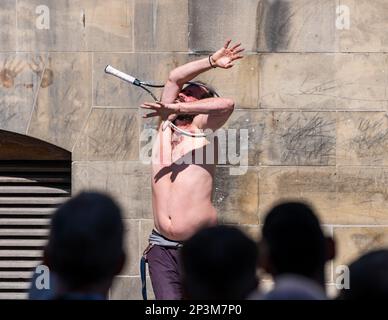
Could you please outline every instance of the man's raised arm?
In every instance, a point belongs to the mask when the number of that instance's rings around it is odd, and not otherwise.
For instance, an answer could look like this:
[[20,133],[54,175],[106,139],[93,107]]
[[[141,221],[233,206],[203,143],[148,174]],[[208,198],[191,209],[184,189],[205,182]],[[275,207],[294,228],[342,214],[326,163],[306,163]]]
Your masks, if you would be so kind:
[[172,103],[174,102],[185,83],[193,79],[198,75],[202,73],[211,69],[212,67],[209,62],[210,56],[209,59],[207,58],[202,59],[187,63],[174,69],[170,72],[169,77],[165,85],[161,100],[161,102],[166,103]]
[[[229,48],[231,40],[228,40],[223,47],[209,57],[194,61],[188,63],[178,67],[171,71],[162,94],[161,103],[144,103],[141,107],[145,109],[151,109],[155,112],[148,113],[144,118],[159,116],[164,120],[171,119],[179,113],[219,114],[221,112],[230,110],[232,102],[228,99],[218,98],[216,100],[208,99],[204,99],[198,104],[190,104],[178,106],[172,106],[176,99],[184,84],[193,79],[200,74],[213,68],[219,67],[225,69],[233,67],[235,61],[243,57],[240,53],[244,50],[239,43]],[[178,111],[176,114],[174,111]]]
[[176,68],[170,74],[169,81],[177,83],[182,86],[189,81],[190,81],[200,74],[213,68],[219,67],[226,69],[230,68],[234,65],[233,61],[243,58],[240,54],[244,49],[240,47],[241,45],[240,43],[235,45],[231,48],[228,48],[232,40],[228,40],[223,47],[213,54],[206,58],[205,58],[191,62]]

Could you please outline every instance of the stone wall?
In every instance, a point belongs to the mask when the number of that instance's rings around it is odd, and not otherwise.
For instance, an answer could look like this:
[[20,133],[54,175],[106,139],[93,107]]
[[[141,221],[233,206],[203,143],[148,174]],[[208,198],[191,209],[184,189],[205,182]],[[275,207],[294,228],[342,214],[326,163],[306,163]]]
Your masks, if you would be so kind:
[[301,198],[313,202],[327,231],[338,240],[338,258],[327,268],[328,280],[332,283],[335,278],[335,267],[350,261],[363,251],[387,244],[388,208],[388,140],[387,97],[388,77],[388,4],[383,0],[67,0],[3,0],[0,12],[0,129],[23,134],[49,142],[72,152],[73,158],[73,193],[85,188],[105,190],[113,194],[123,206],[128,233],[126,241],[130,256],[129,262],[117,280],[111,294],[112,299],[137,299],[141,297],[138,262],[152,224],[149,179],[149,166],[139,161],[143,143],[139,142],[143,130],[156,125],[143,120],[137,105],[150,98],[141,91],[104,74],[104,67],[109,64],[146,80],[163,82],[171,69],[185,62],[204,56],[220,47],[227,37],[241,41],[246,49],[246,57],[230,70],[212,70],[199,78],[213,84],[222,96],[232,97],[236,103],[236,109],[226,128],[249,129],[249,167],[245,175],[230,176],[228,165],[218,167],[214,200],[221,222],[239,225],[256,238],[266,210],[276,201],[287,198]]

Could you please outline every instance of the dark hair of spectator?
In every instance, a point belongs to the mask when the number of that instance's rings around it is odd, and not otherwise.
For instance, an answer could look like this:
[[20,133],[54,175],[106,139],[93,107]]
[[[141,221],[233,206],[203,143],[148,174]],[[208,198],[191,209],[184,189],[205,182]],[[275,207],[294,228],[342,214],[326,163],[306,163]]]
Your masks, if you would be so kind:
[[187,241],[182,248],[181,254],[183,269],[183,285],[186,296],[190,299],[243,299],[257,287],[256,271],[258,255],[258,251],[256,243],[250,239],[241,231],[236,228],[228,226],[217,226],[204,229],[200,231]]
[[289,273],[302,275],[311,278],[324,268],[326,260],[326,246],[325,237],[321,228],[320,223],[312,208],[306,204],[297,202],[289,202],[277,205],[269,212],[265,218],[262,232],[262,236],[267,248],[269,257],[271,261],[273,272],[275,276],[280,274]]
[[124,231],[120,207],[108,196],[95,192],[83,192],[62,205],[53,215],[48,244],[46,248],[46,254],[50,263],[50,268],[57,273],[70,289],[75,289],[108,279],[116,274],[120,262],[124,255],[123,242],[123,235]]

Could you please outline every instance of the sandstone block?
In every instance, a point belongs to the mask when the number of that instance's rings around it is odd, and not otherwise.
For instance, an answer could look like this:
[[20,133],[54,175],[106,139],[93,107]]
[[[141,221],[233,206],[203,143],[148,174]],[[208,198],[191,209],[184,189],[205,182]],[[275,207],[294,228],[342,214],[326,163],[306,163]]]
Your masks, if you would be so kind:
[[219,49],[225,42],[229,38],[243,43],[247,51],[256,51],[257,45],[258,11],[259,0],[253,0],[240,1],[236,0],[215,0],[211,1],[201,0],[189,1],[189,46],[192,51],[213,51]]
[[29,51],[102,51],[131,51],[133,47],[133,39],[132,35],[133,25],[133,0],[114,0],[110,1],[96,0],[67,0],[63,1],[37,0],[19,0],[18,5],[18,23],[17,36],[18,50]]
[[121,206],[124,212],[125,219],[152,219],[151,189],[150,180],[150,168],[137,162],[106,162],[102,161],[96,162],[90,162],[74,162],[72,170],[73,193],[86,189],[90,190],[99,190],[110,193],[118,202]]
[[388,109],[385,89],[387,84],[387,56],[383,54],[310,54],[263,54],[260,60],[260,108],[289,108],[323,110],[347,110],[380,111]]
[[271,52],[336,52],[339,46],[338,39],[338,34],[335,25],[337,0],[331,0],[315,1],[313,0],[263,0],[260,4],[258,51]]
[[377,166],[386,165],[388,162],[388,121],[386,114],[383,112],[342,112],[338,114],[337,137],[337,163],[341,165],[354,165]]
[[262,157],[262,164],[269,165],[287,165],[291,166],[298,165],[321,166],[334,165],[336,152],[336,117],[335,113],[323,112],[271,112],[266,118],[265,133],[262,145],[263,152]]
[[386,18],[386,13],[388,9],[388,3],[383,0],[375,0],[371,1],[363,0],[340,0],[340,4],[346,8],[342,13],[343,17],[346,14],[349,18],[350,22],[350,26],[339,31],[340,37],[340,47],[342,52],[387,52],[388,46],[388,36],[386,31],[388,27],[388,22]]
[[278,108],[293,108],[304,109],[327,110],[336,108],[336,96],[332,94],[336,87],[335,55],[331,54],[293,54],[265,54],[261,55],[260,64],[260,107],[273,109]]
[[367,224],[376,225],[388,223],[387,209],[388,205],[387,185],[388,173],[387,169],[382,167],[338,167],[338,180],[337,184],[338,202],[337,212],[341,215],[340,224]]
[[328,224],[335,223],[338,219],[336,191],[336,173],[335,168],[327,167],[265,167],[260,170],[259,175],[259,188],[260,192],[259,199],[260,223],[263,223],[265,216],[272,207],[279,202],[287,201],[291,200],[304,201],[311,204],[320,218],[322,224]]
[[162,52],[187,51],[188,47],[188,0],[135,0],[135,14],[134,33],[135,51],[157,51]]
[[1,27],[0,34],[1,51],[12,51],[16,50],[16,39],[15,35],[16,31],[16,0],[2,0],[2,8],[0,14],[0,23]]
[[130,109],[113,109],[93,108],[88,120],[85,128],[78,139],[77,143],[74,148],[73,155],[73,160],[115,160],[119,161],[138,160],[139,150],[139,135],[138,114],[136,110]]
[[217,210],[219,219],[221,223],[246,224],[258,224],[258,173],[255,168],[249,168],[245,175],[230,176],[228,167],[217,167],[216,174],[213,202]]
[[43,74],[32,115],[28,134],[54,144],[68,150],[72,150],[77,138],[81,132],[86,120],[91,107],[91,55],[87,53],[50,53],[47,60],[47,64],[38,65],[36,72]]
[[342,265],[347,265],[357,259],[362,255],[372,250],[386,248],[388,244],[388,231],[386,227],[336,227],[334,230],[334,234],[337,241],[337,257],[335,262],[335,266]]

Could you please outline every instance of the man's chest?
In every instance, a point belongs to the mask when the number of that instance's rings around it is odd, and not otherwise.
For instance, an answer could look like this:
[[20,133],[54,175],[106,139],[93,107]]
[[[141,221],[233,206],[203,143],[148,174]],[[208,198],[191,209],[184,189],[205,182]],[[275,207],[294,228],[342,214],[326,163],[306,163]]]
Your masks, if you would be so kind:
[[[171,137],[172,162],[181,162],[190,164],[195,163],[206,155],[206,152],[209,152],[209,143],[206,138],[200,138],[188,137],[183,135],[175,134],[175,132]],[[197,164],[205,164],[203,162]]]

